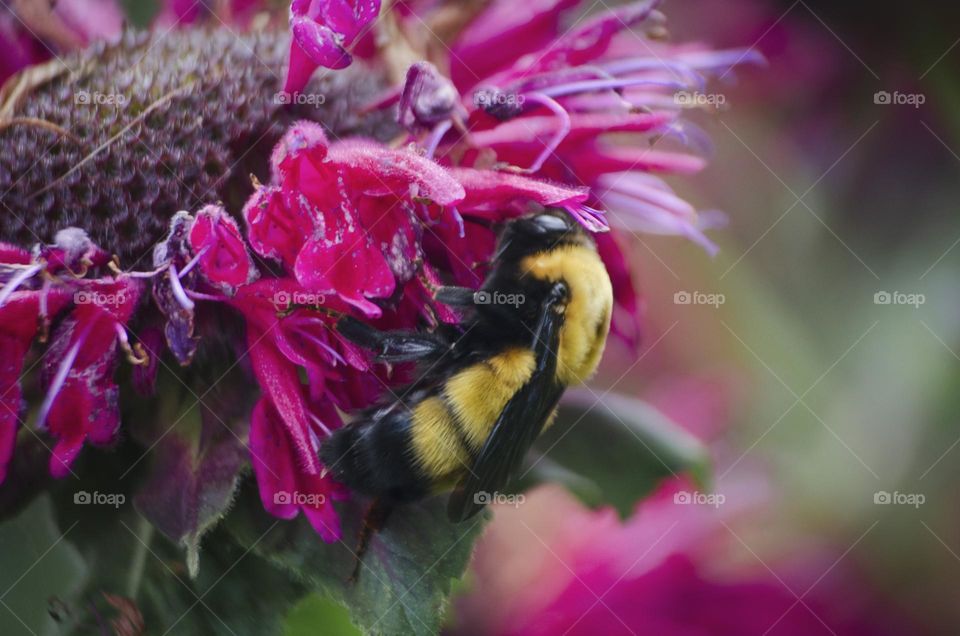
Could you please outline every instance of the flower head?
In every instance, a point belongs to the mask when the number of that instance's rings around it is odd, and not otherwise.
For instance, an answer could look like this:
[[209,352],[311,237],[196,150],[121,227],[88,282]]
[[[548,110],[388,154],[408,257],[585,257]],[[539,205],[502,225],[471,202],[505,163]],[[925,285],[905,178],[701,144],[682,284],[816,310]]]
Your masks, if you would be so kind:
[[[535,0],[524,5],[498,0],[441,29],[442,3],[395,3],[378,23],[379,1],[295,0],[290,9],[290,40],[250,36],[263,55],[290,50],[284,89],[290,95],[306,87],[316,68],[344,69],[359,50],[373,71],[341,75],[325,86],[342,98],[337,106],[309,111],[302,121],[269,97],[247,94],[262,82],[238,69],[246,84],[204,78],[206,88],[242,102],[247,117],[237,121],[202,104],[204,116],[220,137],[197,127],[187,114],[157,137],[160,155],[186,168],[168,190],[142,178],[153,162],[141,159],[132,175],[110,144],[83,169],[110,168],[118,181],[117,223],[95,222],[100,192],[90,193],[81,170],[53,180],[37,227],[5,221],[3,239],[45,236],[57,219],[70,218],[48,244],[0,247],[0,481],[4,476],[24,415],[20,375],[30,350],[41,350],[43,399],[34,427],[53,439],[49,471],[62,478],[86,443],[112,444],[121,426],[116,368],[124,358],[133,365],[136,389],[150,393],[162,368],[174,374],[210,358],[204,351],[226,340],[238,359],[211,363],[241,368],[249,385],[260,390],[247,420],[250,458],[265,510],[287,520],[302,512],[324,540],[336,540],[341,530],[331,502],[349,494],[326,473],[317,453],[328,434],[342,424],[340,413],[368,406],[394,386],[410,379],[409,369],[382,365],[341,337],[334,326],[346,314],[386,329],[430,328],[459,322],[454,310],[435,301],[435,289],[444,283],[478,286],[489,269],[499,224],[536,209],[562,208],[593,233],[615,287],[615,329],[633,340],[640,307],[622,245],[627,231],[679,234],[713,249],[703,231],[714,223],[672,192],[656,173],[693,173],[705,164],[696,130],[684,124],[674,92],[702,86],[707,73],[733,64],[734,53],[659,44],[642,33],[663,28],[654,2],[633,3],[595,16],[565,32],[562,18],[581,4],[575,0]],[[116,120],[144,132],[181,110],[157,110],[157,120],[140,121],[163,103],[145,101],[112,113]],[[174,142],[182,132],[201,136],[202,158],[188,157]],[[214,68],[217,48],[191,32],[202,68]],[[180,82],[163,76],[164,100],[192,105]],[[429,24],[446,34],[448,48],[422,48]],[[232,154],[240,141],[259,137],[273,147]],[[256,178],[238,184],[232,167],[247,159]],[[644,144],[678,138],[688,149],[662,150]],[[395,77],[388,72],[411,53],[419,55]],[[15,201],[32,201],[33,189],[25,184]],[[172,3],[168,8],[188,22],[190,16]],[[367,34],[378,28],[376,50]],[[147,269],[136,259],[153,254]],[[114,254],[135,264],[126,270]],[[84,122],[105,115],[96,109]],[[179,192],[189,203],[170,201]]]

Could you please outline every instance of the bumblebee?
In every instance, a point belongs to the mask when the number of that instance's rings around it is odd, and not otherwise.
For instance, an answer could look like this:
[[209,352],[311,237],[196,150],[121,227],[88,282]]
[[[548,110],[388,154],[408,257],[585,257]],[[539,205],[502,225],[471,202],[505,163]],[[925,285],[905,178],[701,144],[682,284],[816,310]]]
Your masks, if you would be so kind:
[[610,326],[613,297],[610,279],[591,238],[584,229],[563,211],[549,210],[507,222],[501,234],[489,274],[479,290],[457,287],[440,287],[435,294],[438,301],[464,310],[465,319],[458,325],[433,331],[378,331],[353,318],[342,318],[337,328],[343,336],[375,352],[377,360],[388,362],[420,362],[424,376],[399,394],[400,398],[362,413],[358,419],[333,433],[320,448],[321,460],[336,479],[355,491],[392,506],[453,489],[446,508],[450,519],[458,523],[476,514],[518,469],[528,449],[552,419],[564,388],[581,383],[594,373],[603,352]]

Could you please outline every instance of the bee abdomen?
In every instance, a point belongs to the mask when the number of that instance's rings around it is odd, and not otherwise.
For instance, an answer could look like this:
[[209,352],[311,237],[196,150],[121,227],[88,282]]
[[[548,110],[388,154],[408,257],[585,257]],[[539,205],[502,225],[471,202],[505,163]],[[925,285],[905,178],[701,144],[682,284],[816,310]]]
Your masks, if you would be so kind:
[[321,460],[337,481],[342,483],[352,490],[373,497],[381,497],[400,502],[416,500],[429,493],[431,484],[416,467],[411,456],[411,411],[398,408],[386,415],[356,422],[336,431],[323,444],[320,450]]

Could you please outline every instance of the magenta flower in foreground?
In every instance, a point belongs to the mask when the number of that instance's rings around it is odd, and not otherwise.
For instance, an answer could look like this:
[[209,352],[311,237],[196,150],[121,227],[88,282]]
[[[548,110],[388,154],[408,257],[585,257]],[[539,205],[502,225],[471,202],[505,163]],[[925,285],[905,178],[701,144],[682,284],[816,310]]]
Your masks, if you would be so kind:
[[[734,534],[738,519],[757,506],[764,495],[752,480],[723,487],[724,504],[715,506],[687,502],[695,487],[679,479],[667,483],[638,507],[630,519],[623,524],[612,509],[591,512],[561,489],[550,486],[533,491],[521,506],[497,506],[495,521],[478,546],[473,565],[475,577],[469,592],[456,603],[458,620],[451,634],[553,635],[631,634],[737,636],[812,636],[816,635],[875,636],[914,633],[894,612],[875,603],[856,576],[828,549],[807,550],[801,561],[779,560],[771,565],[776,575],[759,563],[742,563],[728,557],[743,548]],[[800,603],[791,589],[798,595],[809,590]]]
[[[594,234],[614,285],[617,332],[635,343],[640,304],[621,243],[633,231],[683,235],[713,250],[703,233],[712,221],[675,195],[657,174],[695,172],[704,166],[695,130],[685,124],[674,92],[702,88],[706,75],[750,54],[655,44],[643,31],[662,28],[654,3],[635,3],[594,16],[567,31],[563,22],[580,4],[572,0],[530,2],[522,16],[513,3],[499,0],[447,33],[449,46],[420,50],[439,9],[432,3],[397,3],[385,17],[393,26],[377,36],[400,38],[372,49],[370,30],[378,27],[379,2],[295,1],[291,7],[291,38],[285,89],[292,94],[303,88],[316,68],[342,69],[361,45],[366,66],[384,77],[384,90],[368,101],[347,104],[350,117],[373,113],[389,133],[335,135],[319,123],[290,118],[271,155],[261,149],[252,195],[238,202],[206,193],[201,203],[172,214],[165,236],[132,237],[154,248],[133,266],[112,257],[136,258],[140,252],[123,245],[95,245],[87,236],[103,219],[81,218],[30,245],[0,247],[0,481],[27,419],[21,381],[27,358],[41,356],[40,399],[31,431],[51,441],[50,473],[59,478],[70,473],[85,443],[110,446],[123,436],[119,404],[128,387],[117,383],[119,364],[129,362],[136,390],[150,394],[162,372],[181,378],[212,360],[243,376],[233,394],[254,396],[233,437],[247,444],[264,509],[285,520],[303,513],[324,540],[337,540],[341,530],[332,502],[350,495],[327,475],[317,453],[329,432],[341,425],[340,413],[371,405],[387,388],[409,380],[409,369],[375,364],[367,353],[344,341],[332,327],[341,315],[352,315],[386,329],[431,327],[458,321],[455,312],[435,301],[433,291],[444,282],[476,287],[486,273],[493,251],[497,223],[542,207],[563,208]],[[422,56],[395,78],[397,50]],[[686,149],[662,150],[649,142],[667,138],[689,144]],[[192,20],[190,11],[170,5],[178,19]],[[141,183],[132,198],[150,193]]]

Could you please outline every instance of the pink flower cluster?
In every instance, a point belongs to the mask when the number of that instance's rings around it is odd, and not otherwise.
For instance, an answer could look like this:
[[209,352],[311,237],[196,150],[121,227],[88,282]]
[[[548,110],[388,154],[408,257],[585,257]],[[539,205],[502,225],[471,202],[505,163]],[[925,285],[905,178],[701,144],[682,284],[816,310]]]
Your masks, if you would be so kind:
[[[302,122],[289,129],[272,153],[270,181],[259,186],[242,211],[209,205],[192,214],[180,211],[171,221],[169,234],[154,250],[151,272],[125,272],[79,228],[64,228],[53,244],[28,251],[10,245],[0,251],[0,482],[25,417],[20,382],[30,351],[41,348],[43,400],[35,428],[55,439],[50,469],[56,477],[66,474],[85,441],[108,445],[120,426],[114,371],[122,352],[137,367],[136,386],[151,388],[158,358],[127,336],[134,315],[151,311],[161,316],[167,350],[180,365],[189,365],[204,341],[203,316],[228,311],[243,318],[247,355],[261,396],[251,415],[249,446],[264,508],[280,518],[292,518],[302,511],[325,540],[339,538],[339,522],[330,502],[348,494],[326,476],[316,453],[329,431],[341,425],[338,413],[370,405],[389,384],[403,380],[403,368],[388,372],[332,329],[339,315],[351,314],[385,328],[415,328],[458,320],[452,310],[433,301],[433,290],[444,281],[474,287],[482,280],[493,251],[497,223],[539,206],[563,208],[594,233],[615,286],[617,332],[634,339],[640,304],[616,236],[618,230],[679,234],[714,249],[702,232],[710,222],[672,192],[656,173],[688,174],[702,168],[705,160],[685,150],[658,150],[648,145],[666,137],[696,142],[696,131],[683,124],[673,93],[703,87],[704,74],[750,58],[749,53],[657,44],[637,31],[660,28],[654,2],[633,3],[565,27],[579,3],[574,0],[533,0],[521,13],[511,1],[495,0],[448,42],[447,54],[414,64],[377,108],[394,108],[407,136],[390,145],[359,138],[329,141],[320,125]],[[292,45],[286,88],[297,91],[317,66],[343,68],[374,25],[380,9],[378,1],[296,0],[291,7]],[[390,15],[413,49],[436,6],[397,2]],[[379,52],[366,51],[369,64],[388,64]],[[293,500],[277,496],[285,491],[317,495]]]

